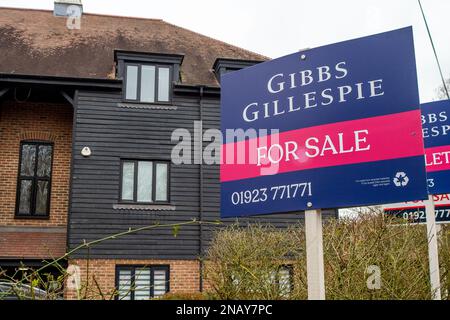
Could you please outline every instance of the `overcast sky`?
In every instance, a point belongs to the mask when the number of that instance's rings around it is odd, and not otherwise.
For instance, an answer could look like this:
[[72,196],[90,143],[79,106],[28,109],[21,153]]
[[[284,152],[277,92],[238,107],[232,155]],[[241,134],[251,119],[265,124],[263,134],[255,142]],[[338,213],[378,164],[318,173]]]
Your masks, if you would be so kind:
[[[83,0],[84,12],[154,18],[159,18],[172,23],[253,51],[274,58],[289,54],[304,48],[310,48],[390,30],[412,25],[414,29],[421,101],[426,102],[436,99],[436,89],[441,83],[439,74],[417,1],[413,0],[280,0],[167,0],[159,1],[137,0]],[[448,36],[450,29],[450,1],[436,0],[422,0],[422,1],[435,42],[445,76],[450,78],[450,43]],[[49,9],[53,9],[53,0],[0,0],[0,6]]]

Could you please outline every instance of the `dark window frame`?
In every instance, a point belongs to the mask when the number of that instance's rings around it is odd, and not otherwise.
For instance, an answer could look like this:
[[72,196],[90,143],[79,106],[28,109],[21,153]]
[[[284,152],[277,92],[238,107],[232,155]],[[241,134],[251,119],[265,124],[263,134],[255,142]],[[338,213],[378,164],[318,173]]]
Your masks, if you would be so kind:
[[[169,161],[146,159],[121,159],[120,162],[119,201],[120,204],[150,205],[166,205],[171,203],[170,191],[171,183],[170,185],[171,177],[171,164]],[[138,178],[138,162],[152,162],[152,198],[153,202],[137,202]],[[156,201],[156,168],[157,164],[167,164],[167,201]],[[133,200],[122,200],[123,176],[123,164],[126,162],[130,162],[134,163],[133,195]]]
[[[136,104],[159,105],[171,105],[173,97],[173,65],[168,64],[154,63],[125,62],[124,63],[124,67],[123,94],[122,98],[124,102],[132,103]],[[141,101],[141,82],[142,66],[155,66],[155,93],[154,91],[155,101],[153,102],[147,102]],[[128,66],[138,66],[137,81],[137,91],[135,100],[131,99],[127,99],[126,94],[127,94],[128,72]],[[168,101],[159,101],[159,68],[169,68]]]
[[213,65],[213,69],[219,84],[221,80],[221,76],[229,72],[234,72],[245,68],[250,67],[265,61],[260,60],[247,60],[237,59],[221,58],[217,58]]
[[[115,270],[115,286],[116,292],[115,299],[118,300],[120,299],[119,294],[119,279],[120,281],[119,274],[120,270],[127,270],[131,271],[131,280],[130,287],[135,287],[135,275],[136,269],[143,268],[150,269],[150,298],[154,298],[154,270],[161,270],[166,272],[166,294],[170,292],[170,265],[141,265],[116,265]],[[135,291],[130,289],[130,300],[135,300]]]
[[[15,219],[31,219],[48,220],[50,217],[51,197],[52,185],[53,168],[54,156],[54,143],[50,141],[38,140],[24,140],[20,142],[19,153],[18,174],[17,179],[16,192],[16,196]],[[22,159],[22,150],[24,145],[36,145],[36,154],[34,168],[34,177],[23,176],[21,175]],[[37,177],[38,158],[38,154],[39,146],[51,146],[52,148],[51,156],[50,175],[49,177]],[[45,215],[36,215],[36,197],[37,187],[38,181],[47,181],[48,185],[47,206]],[[21,185],[21,180],[32,180],[32,187],[30,203],[30,213],[26,214],[20,213],[19,209],[20,207]]]

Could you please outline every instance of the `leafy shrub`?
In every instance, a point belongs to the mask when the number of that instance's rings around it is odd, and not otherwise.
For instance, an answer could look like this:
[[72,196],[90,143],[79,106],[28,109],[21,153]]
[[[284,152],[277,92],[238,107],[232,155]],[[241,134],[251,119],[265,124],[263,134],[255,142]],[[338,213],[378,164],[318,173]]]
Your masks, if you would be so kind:
[[[327,299],[431,299],[428,263],[428,248],[425,225],[405,225],[377,213],[378,214],[363,214],[354,219],[328,220],[324,225],[324,257]],[[306,261],[304,227],[299,225],[286,230],[281,230],[268,226],[250,225],[245,228],[234,225],[217,233],[208,252],[205,274],[214,297],[222,299],[307,299]],[[448,272],[450,265],[450,236],[447,228],[442,233],[440,251],[444,298],[448,298],[449,280]],[[282,264],[290,264],[293,269],[293,287],[288,296],[284,295],[275,281],[267,281]],[[369,289],[367,269],[371,266],[377,266],[381,271],[381,289]]]
[[159,299],[164,300],[207,300],[208,298],[207,294],[199,293],[168,293]]
[[218,233],[209,250],[205,265],[205,277],[212,288],[213,294],[220,299],[284,299],[283,293],[279,290],[276,279],[279,268],[287,262],[285,258],[292,259],[298,258],[301,250],[292,239],[296,230],[292,229],[278,231],[269,226],[254,225],[247,228],[241,228],[237,226],[233,226]]
[[443,225],[440,234],[440,245],[439,258],[441,269],[441,282],[442,286],[441,287],[443,297],[450,301],[450,241],[450,225]]

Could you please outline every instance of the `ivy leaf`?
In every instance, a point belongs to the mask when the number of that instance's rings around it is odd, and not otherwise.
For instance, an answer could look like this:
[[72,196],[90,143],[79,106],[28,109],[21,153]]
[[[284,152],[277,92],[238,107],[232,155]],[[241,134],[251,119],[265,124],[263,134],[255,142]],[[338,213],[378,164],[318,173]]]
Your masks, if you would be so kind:
[[174,226],[173,227],[173,236],[176,237],[177,237],[179,232],[180,226],[178,225]]

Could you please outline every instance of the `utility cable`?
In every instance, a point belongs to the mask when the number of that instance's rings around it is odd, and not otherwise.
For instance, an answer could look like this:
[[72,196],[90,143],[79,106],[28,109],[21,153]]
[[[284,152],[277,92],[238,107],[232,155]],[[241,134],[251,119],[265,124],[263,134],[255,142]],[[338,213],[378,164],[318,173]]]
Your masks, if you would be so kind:
[[420,0],[418,0],[419,5],[425,24],[427,31],[433,50],[438,67],[443,85],[447,98],[448,99],[450,100],[450,97],[448,89],[443,75],[442,70],[437,53],[428,23]]

